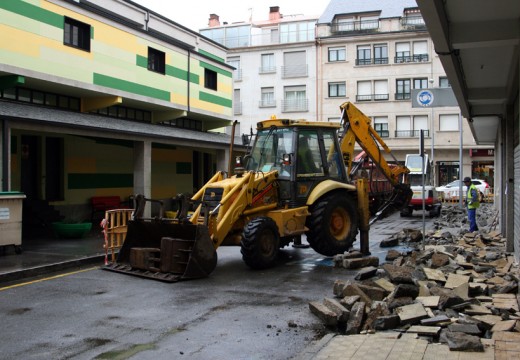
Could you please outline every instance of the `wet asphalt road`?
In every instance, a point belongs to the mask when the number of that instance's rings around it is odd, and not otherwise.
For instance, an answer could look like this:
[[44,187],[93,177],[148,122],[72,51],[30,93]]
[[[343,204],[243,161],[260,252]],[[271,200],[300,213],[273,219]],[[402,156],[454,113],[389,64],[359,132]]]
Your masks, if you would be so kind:
[[[219,258],[217,268],[208,278],[171,284],[148,280],[93,268],[0,291],[0,315],[2,319],[0,342],[1,359],[291,359],[329,331],[309,310],[307,303],[332,296],[332,285],[336,279],[346,280],[353,277],[357,272],[333,267],[332,261],[308,249],[284,248],[277,267],[263,271],[253,271],[243,264],[239,247],[222,247],[217,250]],[[398,213],[371,226],[370,251],[383,262],[387,249],[378,248],[379,241],[405,228],[422,229],[422,216],[416,212],[413,218],[400,218]],[[432,220],[426,217],[427,228]]]

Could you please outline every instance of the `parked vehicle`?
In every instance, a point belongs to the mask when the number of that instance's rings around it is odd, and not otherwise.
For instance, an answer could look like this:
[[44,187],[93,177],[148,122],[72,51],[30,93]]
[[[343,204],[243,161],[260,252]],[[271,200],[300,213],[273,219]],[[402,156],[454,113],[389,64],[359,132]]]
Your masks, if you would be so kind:
[[[459,198],[460,180],[455,180],[444,186],[437,187],[436,189],[440,196],[442,198],[446,200],[458,200]],[[480,201],[482,202],[487,195],[488,195],[490,191],[490,187],[488,183],[481,179],[472,179],[472,182],[476,187],[479,191],[480,195]],[[465,195],[467,188],[463,183],[462,190]]]

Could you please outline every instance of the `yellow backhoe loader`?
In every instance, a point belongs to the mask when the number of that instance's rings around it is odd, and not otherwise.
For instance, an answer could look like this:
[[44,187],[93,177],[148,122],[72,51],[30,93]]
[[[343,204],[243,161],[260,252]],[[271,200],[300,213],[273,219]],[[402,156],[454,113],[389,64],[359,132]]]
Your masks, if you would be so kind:
[[[401,166],[389,166],[382,153],[393,155],[390,150],[370,124],[370,120],[348,101],[341,105],[341,117],[338,123],[282,119],[273,118],[258,123],[256,138],[251,152],[238,160],[234,175],[227,177],[223,171],[218,172],[188,201],[184,201],[175,219],[163,218],[145,219],[142,215],[147,198],[137,196],[133,220],[129,222],[127,236],[115,263],[107,265],[105,269],[171,282],[186,279],[208,276],[217,265],[216,249],[222,245],[239,245],[245,264],[254,269],[266,268],[273,265],[280,249],[292,242],[299,243],[302,234],[306,234],[309,245],[320,254],[330,257],[351,248],[359,231],[362,252],[368,253],[369,208],[366,178],[353,182],[349,179],[355,143],[359,145],[377,165],[394,187],[395,195],[375,216],[380,217],[391,208],[400,208],[408,204],[412,193],[406,182],[407,167]],[[189,203],[197,205],[195,211],[187,213]]]

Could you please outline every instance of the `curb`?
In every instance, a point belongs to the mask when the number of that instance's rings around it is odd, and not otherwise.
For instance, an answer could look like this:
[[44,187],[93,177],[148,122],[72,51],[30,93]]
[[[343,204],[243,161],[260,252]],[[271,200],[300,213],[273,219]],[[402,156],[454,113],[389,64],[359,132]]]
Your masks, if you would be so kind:
[[52,264],[34,267],[32,268],[17,270],[11,272],[0,274],[0,283],[6,283],[48,274],[86,265],[99,264],[101,267],[104,263],[105,255],[96,255],[98,256],[93,256],[70,260]]
[[323,338],[305,348],[301,353],[295,356],[292,360],[309,360],[314,359],[318,352],[328,345],[328,343],[338,334],[332,333],[326,334]]

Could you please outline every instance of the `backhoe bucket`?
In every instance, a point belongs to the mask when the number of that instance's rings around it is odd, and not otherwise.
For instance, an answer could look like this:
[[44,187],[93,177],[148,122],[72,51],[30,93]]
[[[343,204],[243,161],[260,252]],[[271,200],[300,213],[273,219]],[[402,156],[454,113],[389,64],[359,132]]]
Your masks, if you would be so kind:
[[116,263],[107,265],[103,269],[169,282],[175,282],[180,280],[206,277],[215,269],[217,262],[217,254],[209,235],[207,227],[202,225],[184,224],[176,224],[167,222],[155,221],[134,220],[129,222],[127,235],[123,245],[118,255]]

